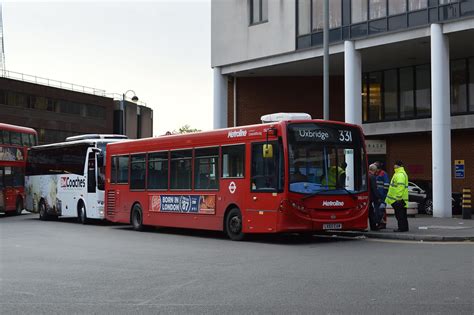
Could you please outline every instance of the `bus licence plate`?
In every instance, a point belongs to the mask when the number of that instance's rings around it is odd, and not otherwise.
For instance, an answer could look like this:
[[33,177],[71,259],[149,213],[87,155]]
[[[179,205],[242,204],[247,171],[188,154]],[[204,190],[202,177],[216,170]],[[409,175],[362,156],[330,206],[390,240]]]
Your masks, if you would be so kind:
[[331,224],[323,224],[323,230],[333,230],[342,229],[342,224],[340,223],[333,223]]

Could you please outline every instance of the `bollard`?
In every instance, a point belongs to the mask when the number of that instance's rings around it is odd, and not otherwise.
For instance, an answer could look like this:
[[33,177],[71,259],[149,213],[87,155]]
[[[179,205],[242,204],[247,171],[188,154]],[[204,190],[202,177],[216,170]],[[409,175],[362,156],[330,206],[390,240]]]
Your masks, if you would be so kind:
[[462,218],[465,219],[471,219],[472,210],[471,197],[471,189],[469,188],[465,188],[463,189],[462,206]]

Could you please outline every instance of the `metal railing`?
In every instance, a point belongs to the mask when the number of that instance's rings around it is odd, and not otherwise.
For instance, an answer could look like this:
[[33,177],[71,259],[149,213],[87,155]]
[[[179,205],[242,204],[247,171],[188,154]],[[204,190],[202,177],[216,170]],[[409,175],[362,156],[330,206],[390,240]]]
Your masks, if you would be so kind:
[[13,79],[22,81],[32,83],[58,88],[79,92],[100,96],[106,96],[105,90],[98,89],[67,82],[60,81],[26,74],[7,70],[0,70],[0,75],[1,77]]

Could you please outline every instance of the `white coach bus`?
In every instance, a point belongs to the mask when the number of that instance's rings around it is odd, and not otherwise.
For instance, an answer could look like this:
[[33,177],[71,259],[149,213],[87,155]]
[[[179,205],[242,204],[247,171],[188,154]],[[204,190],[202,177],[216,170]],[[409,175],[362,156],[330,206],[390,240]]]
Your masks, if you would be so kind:
[[123,141],[127,136],[115,135],[83,135],[66,138],[66,142],[31,147],[28,152],[25,181],[25,209],[31,212],[38,213],[41,220],[60,217],[77,217],[81,223],[85,224],[88,219],[104,219],[105,155],[107,143]]

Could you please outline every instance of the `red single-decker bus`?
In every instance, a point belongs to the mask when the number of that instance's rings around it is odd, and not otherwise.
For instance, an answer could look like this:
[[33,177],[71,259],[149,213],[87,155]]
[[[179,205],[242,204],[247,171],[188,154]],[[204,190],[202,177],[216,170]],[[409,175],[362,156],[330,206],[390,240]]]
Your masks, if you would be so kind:
[[242,240],[247,233],[269,233],[290,232],[309,233],[326,230],[365,230],[367,226],[368,202],[368,175],[364,140],[362,131],[359,126],[344,123],[319,120],[285,120],[270,123],[188,134],[167,136],[116,143],[107,145],[106,192],[105,204],[106,219],[113,222],[130,223],[137,231],[147,226],[173,227],[224,231],[232,240]]
[[37,141],[37,134],[34,129],[18,126],[2,123],[0,123],[0,212],[4,212],[7,214],[21,214],[24,204],[25,197],[24,182],[27,148],[36,145]]

